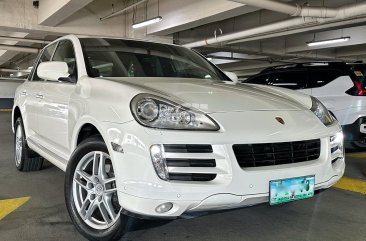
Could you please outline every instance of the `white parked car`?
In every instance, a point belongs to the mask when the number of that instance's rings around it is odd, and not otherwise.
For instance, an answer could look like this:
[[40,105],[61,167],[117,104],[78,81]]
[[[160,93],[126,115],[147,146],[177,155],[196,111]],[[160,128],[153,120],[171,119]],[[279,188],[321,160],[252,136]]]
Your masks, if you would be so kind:
[[262,84],[282,87],[299,91],[316,97],[324,104],[340,123],[343,129],[347,147],[352,148],[366,149],[366,65],[359,63],[348,64],[340,62],[325,63],[313,63],[293,64],[267,68],[260,73],[249,78],[243,82],[245,83]]
[[345,167],[342,132],[338,123],[317,99],[294,91],[266,86],[236,85],[221,71],[200,55],[188,49],[172,45],[129,40],[94,38],[78,38],[71,35],[59,39],[46,46],[38,58],[29,79],[17,89],[13,114],[13,128],[15,135],[15,160],[17,168],[21,171],[40,170],[43,157],[65,171],[65,195],[68,211],[75,226],[87,238],[93,240],[115,240],[123,234],[128,214],[139,217],[172,218],[196,212],[235,208],[266,202],[274,204],[312,197],[316,191],[329,188],[342,177]]

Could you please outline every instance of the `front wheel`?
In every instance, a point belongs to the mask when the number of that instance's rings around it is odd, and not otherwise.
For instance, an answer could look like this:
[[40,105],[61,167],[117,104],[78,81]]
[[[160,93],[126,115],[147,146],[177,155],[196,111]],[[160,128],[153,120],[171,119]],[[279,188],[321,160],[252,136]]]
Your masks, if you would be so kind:
[[115,176],[112,162],[105,144],[100,137],[87,139],[79,145],[72,156],[66,171],[65,188],[65,195],[67,208],[71,218],[78,231],[89,240],[101,240],[105,241],[113,240],[117,240],[122,237],[125,231],[128,220],[127,216],[120,213],[122,209],[118,201]]

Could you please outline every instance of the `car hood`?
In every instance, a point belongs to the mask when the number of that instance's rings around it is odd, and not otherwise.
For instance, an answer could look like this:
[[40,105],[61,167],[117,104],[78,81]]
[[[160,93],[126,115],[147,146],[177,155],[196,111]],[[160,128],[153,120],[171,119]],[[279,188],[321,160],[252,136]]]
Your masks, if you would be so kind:
[[185,106],[192,106],[206,113],[242,111],[250,111],[259,110],[263,111],[284,110],[304,110],[308,108],[287,94],[277,90],[266,87],[255,86],[239,84],[237,85],[230,83],[208,80],[196,79],[170,78],[107,78],[110,80],[123,82],[125,84],[132,85],[138,88],[143,92],[154,94],[162,95],[174,101],[175,100],[181,102]]

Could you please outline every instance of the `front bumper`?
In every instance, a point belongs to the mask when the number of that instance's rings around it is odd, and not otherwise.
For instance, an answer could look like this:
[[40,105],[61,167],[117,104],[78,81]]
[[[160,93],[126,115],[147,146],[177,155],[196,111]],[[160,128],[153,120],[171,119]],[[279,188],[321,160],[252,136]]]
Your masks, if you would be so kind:
[[[345,165],[344,157],[335,159],[331,151],[330,137],[341,131],[339,125],[326,127],[313,118],[313,114],[309,115],[291,113],[276,111],[273,115],[273,119],[267,117],[272,113],[266,112],[264,117],[258,116],[263,122],[247,119],[246,128],[243,130],[242,123],[232,122],[233,114],[229,115],[223,113],[212,115],[221,125],[234,127],[229,130],[222,128],[220,132],[198,132],[164,131],[143,128],[134,121],[122,124],[105,123],[105,130],[108,135],[109,142],[117,143],[123,147],[124,153],[115,152],[109,147],[117,179],[118,198],[121,206],[127,211],[138,215],[165,218],[173,218],[178,217],[185,213],[236,208],[267,202],[269,194],[269,181],[274,180],[304,176],[315,175],[315,190],[325,189],[336,183],[343,176]],[[155,144],[212,144],[213,153],[197,154],[180,154],[180,157],[193,158],[216,159],[217,166],[208,170],[201,168],[199,172],[214,172],[218,175],[213,181],[203,182],[163,181],[156,174],[150,156],[150,147]],[[246,168],[240,168],[232,148],[233,144],[254,143],[264,143],[290,141],[310,140],[318,137],[321,142],[321,151],[318,159],[311,161],[273,166]],[[156,210],[157,206],[168,202],[173,204],[173,208],[167,212],[159,214]],[[294,119],[294,122],[288,121],[286,126],[271,122],[278,114],[286,120]],[[191,168],[188,170],[180,169],[180,171],[195,171]],[[309,126],[309,128],[299,128],[304,126]],[[260,128],[263,124],[267,128]]]

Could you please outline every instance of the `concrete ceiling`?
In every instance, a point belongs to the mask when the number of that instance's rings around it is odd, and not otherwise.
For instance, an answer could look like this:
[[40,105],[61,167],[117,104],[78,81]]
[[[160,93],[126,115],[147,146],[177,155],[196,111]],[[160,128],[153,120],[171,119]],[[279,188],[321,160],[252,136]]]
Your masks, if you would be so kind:
[[[82,35],[139,38],[145,38],[180,44],[184,44],[245,30],[258,28],[265,25],[294,18],[286,14],[251,6],[228,0],[150,0],[132,9],[102,22],[100,18],[138,2],[139,0],[40,0],[38,9],[33,6],[31,1],[0,0],[0,36],[6,36],[29,39],[53,40],[58,37],[69,33]],[[197,48],[201,52],[211,58],[213,62],[226,70],[233,71],[243,77],[253,74],[268,66],[277,64],[307,61],[342,60],[349,61],[366,60],[366,16],[361,15],[353,18],[301,26],[298,28],[289,26],[285,29],[274,30],[265,34],[250,36],[236,41],[210,45]],[[17,41],[0,41],[0,66],[4,68],[25,68],[31,65],[35,55],[18,51],[2,50],[1,45],[7,45],[42,48],[45,44]],[[311,6],[338,7],[355,3],[366,2],[359,0],[300,0],[298,1],[282,1],[287,3]],[[305,43],[314,40],[321,40],[348,36],[352,38],[347,43],[311,47]],[[160,14],[164,19],[160,23],[136,30],[131,27],[133,22],[156,16]]]

